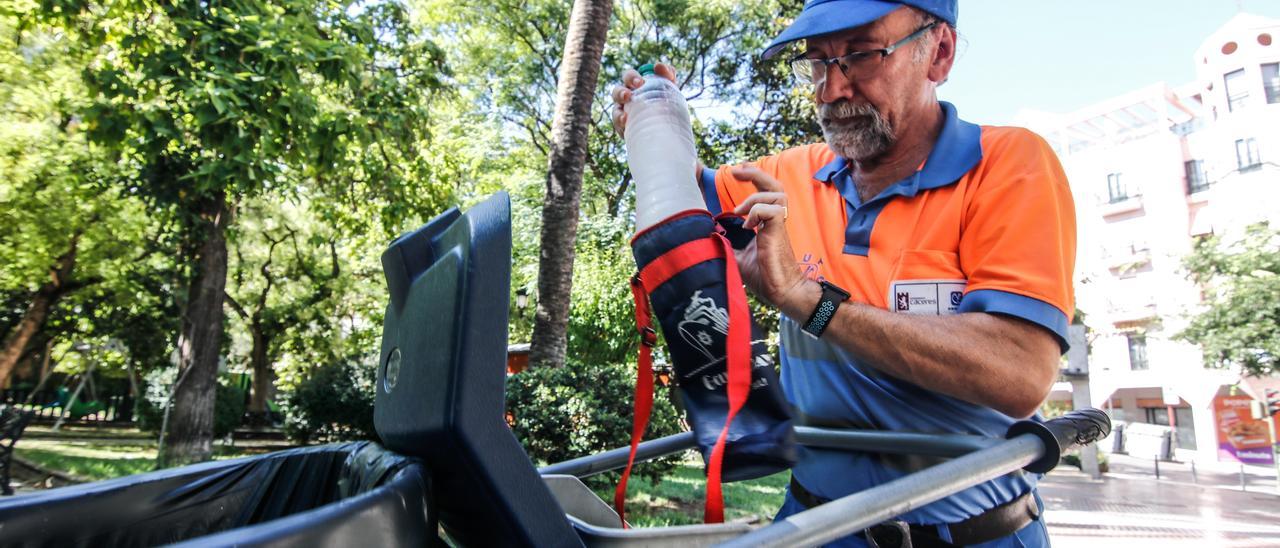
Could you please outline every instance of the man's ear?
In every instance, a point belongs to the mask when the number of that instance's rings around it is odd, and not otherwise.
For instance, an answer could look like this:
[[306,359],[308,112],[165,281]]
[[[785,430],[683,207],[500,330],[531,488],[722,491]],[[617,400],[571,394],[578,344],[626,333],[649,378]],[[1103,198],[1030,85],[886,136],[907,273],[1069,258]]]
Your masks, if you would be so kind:
[[940,25],[942,29],[934,54],[931,60],[928,72],[928,78],[935,83],[940,85],[946,81],[955,61],[957,40],[957,34],[955,29],[948,25]]

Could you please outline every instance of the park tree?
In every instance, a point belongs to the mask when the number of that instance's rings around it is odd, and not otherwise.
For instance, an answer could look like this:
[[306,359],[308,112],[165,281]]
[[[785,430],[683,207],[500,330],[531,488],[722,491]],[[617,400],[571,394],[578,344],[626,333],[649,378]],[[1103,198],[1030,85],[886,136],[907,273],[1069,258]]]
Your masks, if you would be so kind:
[[268,200],[251,200],[241,208],[241,221],[230,239],[231,250],[230,280],[227,290],[227,302],[238,318],[249,339],[248,363],[253,379],[248,412],[250,421],[260,425],[267,423],[268,403],[275,394],[275,368],[285,333],[296,326],[313,322],[328,323],[329,300],[341,285],[343,269],[339,259],[337,235],[317,221],[316,215],[301,204],[272,202]]
[[590,132],[592,128],[592,110],[605,40],[609,28],[612,0],[574,0],[566,34],[559,76],[556,105],[551,127],[546,184],[542,216],[538,278],[538,293],[544,297],[537,304],[536,320],[531,343],[530,361],[535,365],[557,367],[564,366],[578,218],[579,203]]
[[[485,141],[477,148],[500,152],[484,156],[484,165],[507,176],[504,184],[513,194],[515,231],[513,289],[533,296],[539,308],[550,298],[572,308],[565,320],[569,353],[606,361],[626,360],[636,345],[627,279],[633,269],[627,243],[633,229],[633,189],[622,142],[610,126],[610,90],[624,69],[655,61],[666,61],[676,67],[680,86],[693,106],[699,157],[707,165],[746,160],[821,138],[812,110],[812,99],[793,83],[783,63],[759,60],[759,52],[801,8],[802,2],[767,0],[720,2],[615,1],[595,89],[579,203],[574,214],[580,223],[572,241],[575,251],[570,298],[545,295],[537,280],[540,269],[556,267],[541,260],[547,245],[566,245],[530,237],[543,232],[543,205],[547,203],[546,180],[569,16],[568,3],[554,0],[531,0],[494,2],[418,0],[421,23],[443,41],[458,94],[467,98]],[[519,315],[512,322],[513,337],[530,333]]]
[[53,330],[72,337],[88,328],[88,324],[65,321],[67,303],[97,302],[101,293],[129,287],[132,265],[145,261],[147,231],[154,229],[143,213],[141,202],[114,184],[123,173],[85,139],[77,113],[88,100],[80,75],[85,57],[81,43],[48,25],[12,12],[0,12],[0,41],[10,46],[0,50],[0,293],[8,302],[5,313],[0,313],[0,386],[7,382],[17,365],[39,354],[46,364],[53,337],[49,324],[61,326]]
[[[387,196],[403,197],[404,181],[423,166],[413,151],[425,141],[421,107],[438,84],[438,50],[408,28],[401,4],[321,1],[163,2],[148,0],[46,0],[42,13],[53,14],[94,53],[83,74],[92,99],[83,114],[92,141],[112,151],[117,162],[137,174],[121,185],[146,202],[153,217],[171,220],[180,236],[176,252],[185,271],[186,286],[176,347],[179,370],[167,443],[160,450],[161,465],[207,460],[211,454],[215,379],[224,342],[224,308],[228,258],[227,239],[243,201],[266,195],[289,197],[310,186],[349,204]],[[384,214],[415,205],[415,200],[387,199]],[[334,222],[352,219],[335,213]]]
[[1204,294],[1204,308],[1192,317],[1189,326],[1177,337],[1201,346],[1206,362],[1220,367],[1239,366],[1244,374],[1264,377],[1280,373],[1280,283],[1280,230],[1263,223],[1249,226],[1242,234],[1227,236],[1214,235],[1197,242],[1192,253],[1185,258],[1184,265],[1191,279],[1202,287]]

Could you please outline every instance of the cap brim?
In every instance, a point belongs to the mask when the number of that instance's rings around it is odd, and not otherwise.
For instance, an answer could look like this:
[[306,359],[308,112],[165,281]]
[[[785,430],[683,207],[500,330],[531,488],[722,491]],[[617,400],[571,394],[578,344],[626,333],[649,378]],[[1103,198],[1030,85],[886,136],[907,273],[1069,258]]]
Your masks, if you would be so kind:
[[897,2],[877,0],[859,0],[857,1],[831,1],[811,6],[803,11],[792,24],[767,47],[762,56],[763,60],[771,58],[788,45],[796,41],[838,32],[862,26],[879,19],[903,5]]

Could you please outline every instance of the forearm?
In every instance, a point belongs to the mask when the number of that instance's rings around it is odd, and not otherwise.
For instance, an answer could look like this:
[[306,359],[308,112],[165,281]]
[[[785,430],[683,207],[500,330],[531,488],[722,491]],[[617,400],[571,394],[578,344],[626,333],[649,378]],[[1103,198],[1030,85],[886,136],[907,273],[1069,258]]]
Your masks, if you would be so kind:
[[[1019,418],[1031,415],[1047,395],[1057,374],[1059,349],[1055,340],[1041,328],[1018,319],[983,313],[969,313],[941,316],[899,314],[858,303],[846,302],[840,306],[822,337],[849,351],[862,362],[888,374],[927,389],[991,408]],[[807,282],[778,304],[784,314],[803,325],[821,297],[821,289],[816,282]]]

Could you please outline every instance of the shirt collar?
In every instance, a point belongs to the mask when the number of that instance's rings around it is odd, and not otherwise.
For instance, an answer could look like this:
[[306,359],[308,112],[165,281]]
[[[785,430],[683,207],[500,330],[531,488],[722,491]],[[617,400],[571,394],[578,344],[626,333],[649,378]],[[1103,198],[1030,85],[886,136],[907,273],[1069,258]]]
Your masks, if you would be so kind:
[[[982,160],[981,137],[981,127],[959,119],[956,108],[951,104],[942,100],[941,105],[944,115],[944,124],[923,167],[913,175],[891,186],[881,193],[881,197],[893,195],[914,196],[920,191],[934,189],[955,183],[966,173],[974,168]],[[835,177],[849,175],[850,161],[838,156],[813,174],[814,179],[826,183],[832,183]]]

